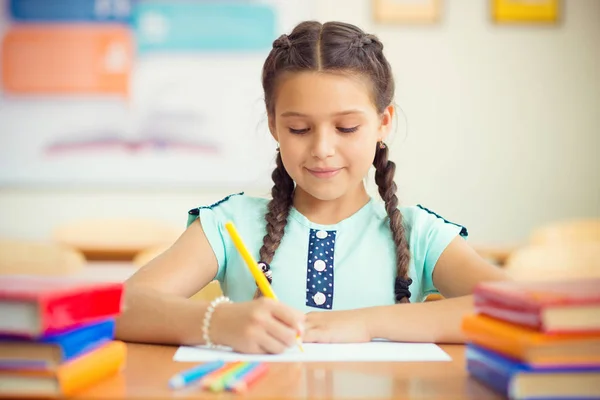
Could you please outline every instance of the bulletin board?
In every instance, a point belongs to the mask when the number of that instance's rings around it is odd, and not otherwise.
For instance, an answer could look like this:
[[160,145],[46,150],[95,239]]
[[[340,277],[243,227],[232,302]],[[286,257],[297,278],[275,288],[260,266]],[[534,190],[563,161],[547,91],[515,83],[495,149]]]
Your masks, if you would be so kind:
[[236,187],[262,186],[268,183],[276,146],[268,132],[261,83],[261,68],[274,40],[302,20],[313,18],[313,1],[294,2],[283,0],[250,1],[124,0],[1,0],[3,8],[0,23],[1,44],[0,129],[0,186],[139,187],[149,186]]

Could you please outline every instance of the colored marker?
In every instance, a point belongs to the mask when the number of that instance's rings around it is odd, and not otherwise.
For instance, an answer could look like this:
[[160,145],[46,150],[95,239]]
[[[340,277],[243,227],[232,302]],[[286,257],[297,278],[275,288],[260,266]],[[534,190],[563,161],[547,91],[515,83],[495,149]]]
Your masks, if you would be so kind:
[[212,383],[216,381],[226,374],[227,374],[233,370],[237,370],[241,365],[245,364],[245,363],[239,361],[227,364],[221,368],[214,371],[203,377],[199,383],[199,386],[205,389],[208,389]]
[[232,381],[236,379],[240,376],[243,376],[246,372],[251,370],[259,364],[258,362],[247,362],[239,367],[223,375],[210,384],[210,390],[214,392],[220,392],[225,390],[227,383]]
[[182,388],[211,373],[221,368],[225,365],[224,361],[213,361],[215,362],[205,363],[185,371],[179,373],[173,376],[169,381],[169,386],[174,389],[178,389]]
[[246,391],[249,387],[255,383],[267,373],[268,369],[268,363],[261,363],[233,382],[229,382],[226,386],[227,389],[236,393],[240,393]]
[[248,367],[238,371],[238,373],[233,376],[230,379],[229,378],[225,384],[225,389],[229,390],[243,379],[254,370],[259,367],[259,365],[262,363],[258,362],[252,362]]
[[[249,251],[248,250],[233,223],[230,221],[225,224],[225,227],[230,235],[235,246],[246,263],[262,294],[266,297],[278,301],[278,299],[267,279]],[[300,335],[297,335],[296,339],[299,349],[304,352]]]

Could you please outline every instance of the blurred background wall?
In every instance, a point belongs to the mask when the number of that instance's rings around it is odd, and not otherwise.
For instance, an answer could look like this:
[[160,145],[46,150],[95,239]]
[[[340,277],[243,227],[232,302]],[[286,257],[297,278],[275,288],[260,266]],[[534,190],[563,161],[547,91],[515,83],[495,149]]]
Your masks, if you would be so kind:
[[[422,204],[449,219],[467,226],[474,243],[507,244],[522,242],[536,225],[565,218],[600,217],[600,0],[564,0],[558,24],[495,24],[490,17],[490,2],[482,0],[442,0],[440,21],[430,24],[384,24],[374,21],[371,0],[291,0],[274,5],[276,21],[270,41],[303,18],[348,21],[380,36],[397,81],[396,102],[400,109],[396,133],[390,147],[398,167],[397,180],[402,204]],[[137,58],[128,95],[35,97],[10,94],[4,89],[0,105],[0,236],[45,239],[56,225],[82,218],[136,217],[160,219],[184,227],[187,209],[215,201],[230,193],[242,191],[255,195],[267,195],[269,166],[275,147],[266,130],[260,90],[260,65],[269,49],[261,47],[250,52],[237,50],[224,54],[204,50],[199,58],[165,54]],[[161,126],[161,113],[151,118],[149,97],[180,116],[182,108],[199,117],[202,136],[217,139],[220,153],[208,155],[202,151],[155,156],[147,148],[137,159],[123,158],[123,152],[93,161],[91,153],[82,153],[68,161],[38,161],[33,143],[48,146],[46,132],[72,137],[79,132],[119,132],[134,138],[140,126]],[[194,118],[163,126],[163,132],[176,134],[177,129],[185,130],[186,140],[194,136]],[[161,80],[172,92],[152,92],[149,87]],[[4,7],[2,31],[12,26]],[[171,82],[172,75],[188,81],[190,86]],[[222,176],[241,178],[223,181]],[[132,118],[127,112],[140,111]]]

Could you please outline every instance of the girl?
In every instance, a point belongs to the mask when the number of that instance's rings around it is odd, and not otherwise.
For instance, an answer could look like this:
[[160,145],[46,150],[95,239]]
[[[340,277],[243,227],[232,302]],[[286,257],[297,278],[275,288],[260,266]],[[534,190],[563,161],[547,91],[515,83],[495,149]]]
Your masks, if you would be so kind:
[[[117,337],[124,340],[157,343],[223,345],[248,353],[278,353],[293,345],[299,331],[305,342],[358,342],[380,337],[394,341],[461,342],[460,323],[464,314],[472,311],[471,291],[479,281],[506,279],[500,270],[486,263],[466,244],[467,230],[420,206],[399,208],[394,180],[395,164],[389,160],[385,141],[392,128],[394,81],[380,41],[354,26],[338,22],[302,22],[289,34],[278,37],[264,64],[262,78],[270,132],[278,145],[271,201],[234,194],[214,204],[189,211],[188,228],[168,250],[138,271],[126,284],[125,310],[118,320]],[[258,297],[256,284],[222,225],[231,219],[271,281],[280,303]],[[208,303],[188,298],[216,278],[227,296]],[[371,165],[375,167],[375,178],[383,204],[369,197],[363,181]],[[435,302],[423,302],[427,295],[439,292],[447,299]]]

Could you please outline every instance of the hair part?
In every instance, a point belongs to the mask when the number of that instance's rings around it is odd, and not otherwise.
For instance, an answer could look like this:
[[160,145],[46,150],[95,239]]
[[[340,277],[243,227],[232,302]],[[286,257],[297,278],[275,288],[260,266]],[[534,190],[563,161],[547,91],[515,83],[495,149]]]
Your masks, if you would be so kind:
[[[283,34],[273,42],[273,47],[264,64],[262,72],[262,82],[267,112],[270,118],[275,115],[276,90],[278,82],[284,74],[311,71],[351,74],[366,77],[372,85],[372,96],[377,112],[382,114],[392,102],[394,94],[394,81],[391,67],[383,53],[383,45],[376,36],[367,34],[354,25],[341,22],[328,22],[324,24],[314,21],[306,21],[297,25],[289,35]],[[373,164],[376,170],[375,179],[379,189],[379,193],[384,201],[396,250],[396,262],[399,279],[408,280],[408,269],[410,255],[402,221],[402,216],[398,208],[397,188],[394,182],[395,164],[388,159],[388,148],[377,146]],[[285,232],[285,228],[293,200],[294,182],[285,169],[279,151],[276,160],[276,168],[272,175],[274,185],[272,189],[272,200],[268,203],[266,216],[266,232],[260,252],[260,260],[270,264]],[[408,302],[409,292],[400,293],[395,289],[397,302]],[[260,296],[258,289],[254,297]]]
[[360,74],[369,78],[373,85],[373,97],[376,108],[379,113],[383,113],[386,107],[392,103],[395,86],[391,67],[383,53],[383,45],[376,36],[364,32],[359,28],[353,25],[341,22],[328,22],[324,24],[314,21],[306,21],[297,25],[289,35],[283,34],[273,42],[273,47],[264,64],[262,72],[262,82],[267,112],[273,116],[276,101],[275,90],[279,79],[285,72],[297,72],[316,71]]

